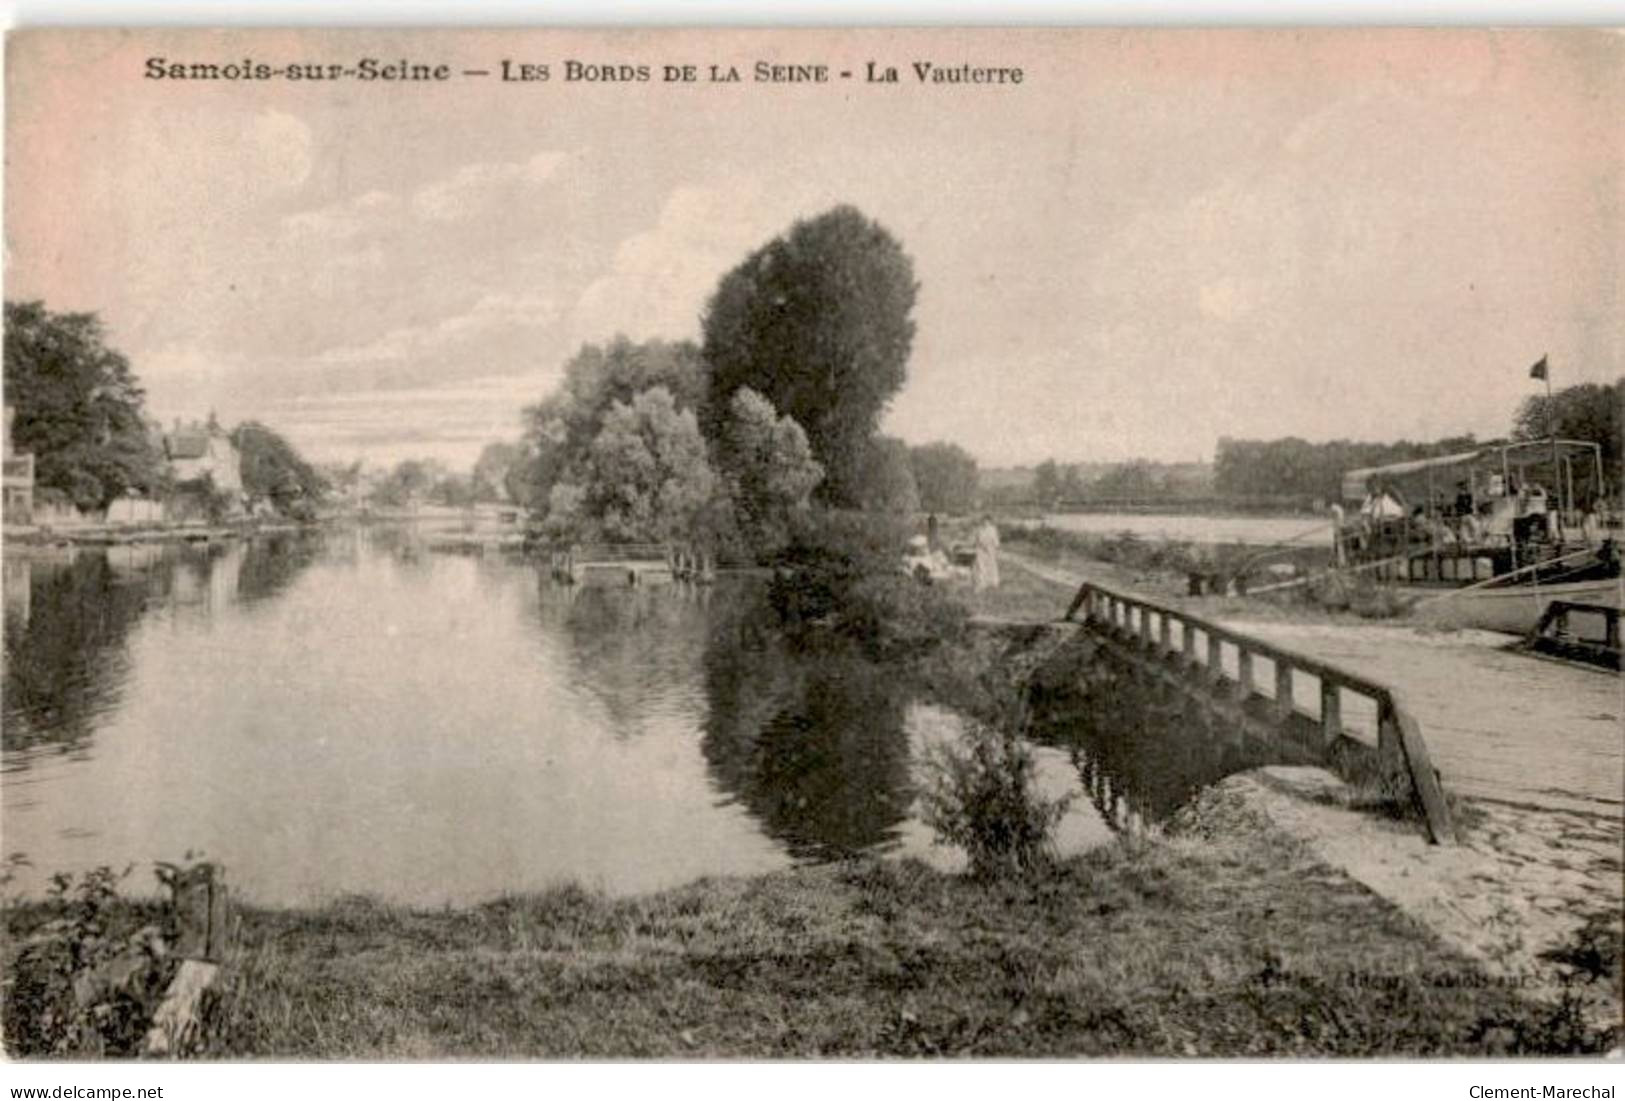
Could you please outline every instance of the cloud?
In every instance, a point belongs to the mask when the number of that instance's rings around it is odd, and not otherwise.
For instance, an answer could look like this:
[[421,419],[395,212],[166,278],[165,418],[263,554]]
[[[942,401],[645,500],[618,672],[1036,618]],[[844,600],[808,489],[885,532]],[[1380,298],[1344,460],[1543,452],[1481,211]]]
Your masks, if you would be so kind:
[[332,242],[348,242],[368,232],[373,232],[388,226],[398,215],[402,204],[398,196],[379,190],[373,190],[356,197],[318,208],[289,215],[282,219],[280,228],[284,237]]
[[511,191],[518,187],[541,185],[553,180],[568,158],[564,153],[547,151],[536,154],[525,162],[484,162],[466,165],[447,178],[429,183],[418,189],[412,197],[412,208],[420,217],[433,221],[461,221],[473,217],[500,199],[511,198]]
[[396,328],[365,344],[334,348],[313,358],[310,364],[321,367],[361,364],[399,363],[443,355],[455,348],[492,334],[512,336],[515,331],[546,327],[556,320],[560,312],[556,303],[546,296],[491,293],[483,296],[465,311],[430,322]]
[[752,250],[787,228],[805,210],[791,194],[769,190],[758,180],[737,180],[726,187],[680,186],[667,197],[655,226],[621,241],[608,272],[589,284],[579,298],[572,319],[572,331],[579,341],[600,341],[635,326],[639,336],[695,337],[704,305],[722,276]]

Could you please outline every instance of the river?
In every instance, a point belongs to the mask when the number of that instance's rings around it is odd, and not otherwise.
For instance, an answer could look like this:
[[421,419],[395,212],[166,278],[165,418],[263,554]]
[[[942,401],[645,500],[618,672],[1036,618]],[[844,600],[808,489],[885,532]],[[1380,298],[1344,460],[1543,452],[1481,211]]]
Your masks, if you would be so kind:
[[[866,852],[904,853],[953,864],[913,812],[922,746],[957,733],[956,716],[910,697],[893,671],[850,657],[794,655],[772,628],[757,584],[725,579],[714,586],[562,587],[521,559],[431,554],[408,529],[367,528],[269,536],[211,546],[134,546],[7,557],[1,841],[29,862],[12,867],[8,893],[38,894],[52,872],[135,864],[132,887],[149,887],[151,862],[201,856],[224,862],[237,892],[259,903],[301,905],[356,892],[413,904],[461,903],[573,881],[616,894],[658,889],[706,875],[753,873]],[[1061,824],[1065,849],[1095,845],[1113,833],[1098,809],[1113,806],[1091,789]],[[1080,790],[1080,759],[1067,747],[1039,747],[1040,783],[1050,792]]]

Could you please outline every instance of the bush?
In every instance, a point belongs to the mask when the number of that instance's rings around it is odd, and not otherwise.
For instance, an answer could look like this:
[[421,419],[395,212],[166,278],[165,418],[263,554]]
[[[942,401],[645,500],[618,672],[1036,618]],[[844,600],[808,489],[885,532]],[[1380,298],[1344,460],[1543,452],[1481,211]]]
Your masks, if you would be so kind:
[[895,517],[845,512],[819,513],[795,534],[786,550],[775,559],[775,575],[769,587],[769,601],[791,637],[807,642],[811,631],[827,631],[860,645],[871,658],[893,658],[921,652],[960,636],[966,617],[965,609],[937,588],[902,573],[902,552],[911,528],[906,521]]
[[[156,918],[119,898],[117,887],[124,876],[102,866],[77,878],[59,872],[43,909],[47,919],[26,938],[12,965],[12,982],[5,1004],[5,1031],[9,1053],[19,1056],[133,1056],[138,1054],[150,1021],[174,969],[160,925],[153,920],[142,924],[141,917]],[[10,913],[7,922],[15,926],[17,913]]]
[[994,724],[971,718],[966,724],[963,745],[933,745],[925,761],[929,781],[921,796],[923,820],[933,829],[939,842],[958,846],[968,854],[972,875],[982,879],[999,879],[1029,875],[1049,867],[1056,857],[1052,834],[1073,798],[1047,799],[1036,790],[1035,764],[1030,747],[1018,732],[1026,725]]

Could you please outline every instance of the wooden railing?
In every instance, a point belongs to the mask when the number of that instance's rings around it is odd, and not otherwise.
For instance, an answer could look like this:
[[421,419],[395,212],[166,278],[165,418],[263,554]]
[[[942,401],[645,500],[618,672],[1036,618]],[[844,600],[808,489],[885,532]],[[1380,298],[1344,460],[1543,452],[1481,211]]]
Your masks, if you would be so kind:
[[[1375,707],[1378,758],[1401,761],[1432,841],[1447,844],[1455,839],[1450,814],[1418,724],[1391,688],[1322,660],[1294,653],[1187,613],[1084,582],[1063,618],[1071,621],[1081,610],[1088,625],[1200,682],[1209,694],[1221,696],[1244,708],[1264,711],[1276,724],[1310,724],[1318,733],[1318,751],[1329,756],[1340,738],[1350,735],[1344,723],[1343,694],[1368,698]],[[1320,706],[1312,711],[1297,707],[1293,690],[1300,676],[1315,680]],[[1273,692],[1265,694],[1257,682],[1257,660],[1263,658],[1273,666]],[[1226,653],[1233,653],[1235,673],[1226,670]]]

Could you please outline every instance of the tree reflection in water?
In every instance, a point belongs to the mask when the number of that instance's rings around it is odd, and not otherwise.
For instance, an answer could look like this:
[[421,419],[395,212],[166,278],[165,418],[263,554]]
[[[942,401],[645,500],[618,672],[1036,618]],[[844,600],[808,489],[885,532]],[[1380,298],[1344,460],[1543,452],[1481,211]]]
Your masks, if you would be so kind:
[[1102,646],[1087,657],[1086,687],[1071,693],[1057,693],[1035,701],[1035,741],[1070,749],[1091,802],[1114,828],[1127,829],[1167,819],[1202,789],[1234,773],[1283,761],[1278,751],[1270,751],[1215,723],[1202,708],[1188,701],[1174,689],[1140,671]]
[[118,707],[130,669],[128,642],[130,633],[148,612],[209,617],[236,603],[269,599],[285,589],[316,558],[322,545],[319,537],[292,533],[204,546],[141,544],[61,552],[7,562],[4,641],[3,746],[7,752],[55,747],[64,752],[83,750],[103,717]]
[[66,752],[80,747],[94,730],[97,719],[117,706],[128,669],[126,637],[153,597],[162,597],[170,580],[169,564],[156,557],[143,569],[116,569],[106,553],[83,552],[21,563],[21,570],[8,562],[7,584],[29,586],[28,599],[8,595],[4,634],[5,653],[3,747],[9,751],[55,746]]
[[713,780],[798,859],[833,859],[892,843],[911,803],[909,744],[903,723],[908,697],[894,669],[874,664],[841,647],[818,653],[795,653],[776,632],[771,611],[759,596],[715,611],[704,661],[708,706],[701,746]]
[[589,694],[604,711],[618,737],[637,737],[651,720],[699,711],[700,703],[695,687],[706,641],[706,605],[711,597],[707,589],[685,584],[613,585],[564,585],[544,578],[537,614],[549,633],[563,637],[569,670],[565,683]]

